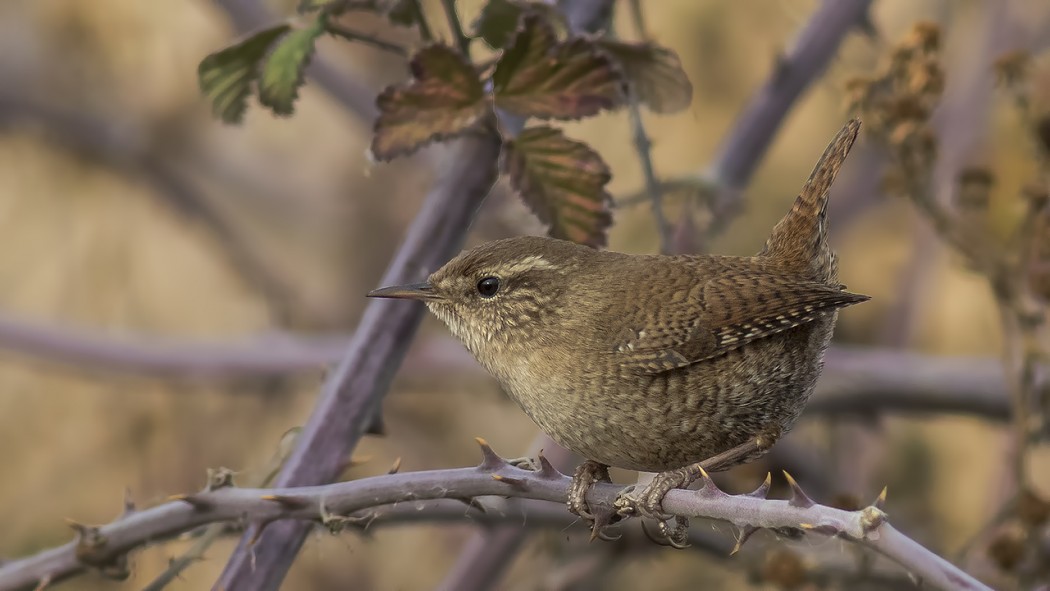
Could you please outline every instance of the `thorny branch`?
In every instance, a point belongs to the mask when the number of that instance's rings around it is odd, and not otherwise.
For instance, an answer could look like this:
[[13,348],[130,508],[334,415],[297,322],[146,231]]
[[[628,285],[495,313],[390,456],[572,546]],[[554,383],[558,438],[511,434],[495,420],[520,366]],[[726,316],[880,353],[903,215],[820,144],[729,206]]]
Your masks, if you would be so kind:
[[[356,527],[366,528],[376,515],[375,507],[410,504],[433,499],[458,499],[468,503],[462,510],[466,516],[478,497],[501,496],[564,503],[571,480],[540,456],[538,470],[528,470],[511,465],[480,440],[484,459],[478,467],[384,475],[348,482],[309,487],[264,489],[235,488],[229,480],[220,480],[199,493],[178,496],[172,501],[149,509],[130,513],[104,526],[77,526],[78,539],[65,545],[0,566],[0,591],[28,590],[42,581],[56,582],[91,568],[103,569],[123,561],[130,550],[210,523],[250,521],[270,523],[286,520],[319,523],[334,532]],[[884,509],[885,490],[875,503],[858,511],[846,511],[816,504],[788,477],[793,492],[788,500],[767,500],[769,479],[753,493],[731,496],[719,490],[709,478],[698,491],[674,490],[664,499],[663,508],[671,514],[728,521],[742,530],[735,549],[739,548],[756,530],[768,529],[805,536],[833,536],[865,546],[897,562],[934,589],[989,589],[985,585],[894,529]],[[593,505],[613,505],[622,489],[610,483],[594,486],[587,499]]]

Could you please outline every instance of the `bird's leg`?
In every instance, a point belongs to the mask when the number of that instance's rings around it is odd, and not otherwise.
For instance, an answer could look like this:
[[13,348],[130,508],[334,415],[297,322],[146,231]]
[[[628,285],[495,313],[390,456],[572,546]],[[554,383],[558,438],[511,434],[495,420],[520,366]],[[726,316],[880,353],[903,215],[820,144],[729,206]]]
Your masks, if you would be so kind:
[[[781,429],[775,428],[761,435],[705,460],[685,467],[660,473],[636,496],[629,495],[631,488],[625,489],[616,500],[615,504],[619,515],[624,517],[634,514],[657,520],[659,524],[659,530],[670,546],[683,549],[687,544],[688,518],[667,514],[662,507],[662,500],[671,489],[686,488],[707,472],[723,470],[748,460],[768,450],[774,444],[781,434]],[[671,527],[667,523],[674,516],[675,525]]]
[[602,532],[604,528],[618,520],[619,516],[615,510],[607,507],[600,510],[593,510],[587,503],[586,494],[595,483],[604,482],[611,482],[608,466],[588,459],[577,467],[573,477],[568,496],[568,508],[570,512],[590,522],[592,530],[591,539],[599,538],[607,540],[612,539]]

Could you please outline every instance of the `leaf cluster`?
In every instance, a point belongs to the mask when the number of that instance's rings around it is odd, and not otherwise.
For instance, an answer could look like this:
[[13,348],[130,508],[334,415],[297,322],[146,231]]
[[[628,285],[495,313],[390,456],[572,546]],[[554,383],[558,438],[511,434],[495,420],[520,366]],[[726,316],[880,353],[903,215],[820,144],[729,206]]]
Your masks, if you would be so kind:
[[[550,4],[518,0],[488,0],[473,26],[473,33],[458,44],[427,43],[409,59],[410,80],[383,90],[376,99],[380,114],[375,123],[371,151],[376,160],[385,161],[411,153],[428,144],[477,133],[499,135],[503,145],[501,171],[555,237],[600,247],[611,222],[611,198],[604,188],[612,176],[600,155],[587,144],[567,138],[560,129],[546,124],[526,129],[513,138],[502,123],[509,116],[563,121],[575,120],[623,107],[634,99],[656,113],[670,113],[689,107],[693,89],[674,51],[651,43],[626,43],[603,37],[572,35],[562,15]],[[223,122],[241,122],[254,89],[261,104],[280,116],[291,114],[317,39],[327,33],[349,38],[335,22],[343,13],[366,10],[386,16],[393,24],[418,27],[427,39],[430,29],[416,2],[405,0],[302,0],[298,9],[307,17],[304,23],[288,22],[269,27],[204,58],[198,70],[201,89]],[[470,41],[481,40],[497,53],[493,61],[473,61],[469,55]],[[458,20],[449,28],[461,32]]]

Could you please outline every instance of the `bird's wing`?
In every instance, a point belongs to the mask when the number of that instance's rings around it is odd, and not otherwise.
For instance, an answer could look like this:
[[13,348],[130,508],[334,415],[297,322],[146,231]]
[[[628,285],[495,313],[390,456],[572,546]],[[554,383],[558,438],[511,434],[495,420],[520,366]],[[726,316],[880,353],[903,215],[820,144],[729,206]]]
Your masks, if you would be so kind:
[[645,373],[661,373],[719,356],[753,341],[773,335],[816,319],[823,313],[867,300],[867,296],[846,292],[839,286],[796,280],[772,273],[750,272],[718,275],[688,289],[671,290],[646,307],[645,314],[628,322],[628,329],[618,340],[613,352],[626,367]]

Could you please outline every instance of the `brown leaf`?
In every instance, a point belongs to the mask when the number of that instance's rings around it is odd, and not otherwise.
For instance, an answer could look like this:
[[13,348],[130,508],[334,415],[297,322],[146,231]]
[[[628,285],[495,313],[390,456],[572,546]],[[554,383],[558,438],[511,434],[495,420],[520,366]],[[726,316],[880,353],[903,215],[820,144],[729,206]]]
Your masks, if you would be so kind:
[[415,80],[405,85],[388,87],[376,98],[380,114],[376,122],[371,151],[378,160],[387,160],[409,153],[432,141],[458,136],[472,129],[490,110],[478,75],[473,66],[454,49],[441,45],[432,45],[421,50],[412,59],[410,67]]
[[611,223],[610,207],[611,199],[604,187],[612,177],[608,168],[599,155],[586,144],[568,139],[558,129],[543,126],[526,129],[516,138],[506,143],[502,163],[503,170],[526,203],[544,223],[549,224],[551,236],[594,246],[604,245],[606,241],[605,231]]
[[511,45],[502,55],[492,76],[496,106],[520,115],[551,119],[574,119],[594,115],[604,109],[612,109],[623,105],[625,98],[622,76],[609,57],[602,53],[594,41],[580,38],[559,42],[554,30],[548,21],[535,13],[524,17]]
[[681,65],[680,61],[676,53],[670,49],[650,43],[627,43],[603,39],[598,42],[599,47],[608,53],[622,69],[628,83],[640,101],[656,113],[672,113],[688,108],[692,99],[693,87]]

